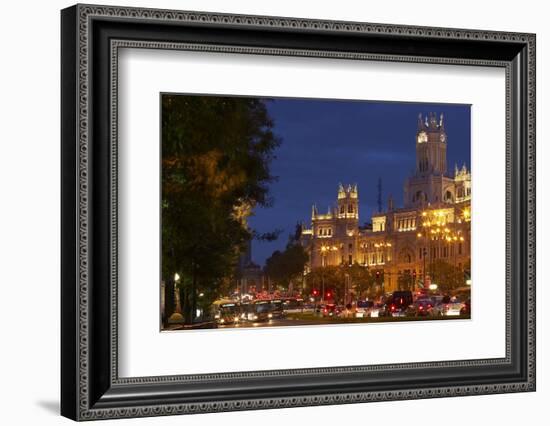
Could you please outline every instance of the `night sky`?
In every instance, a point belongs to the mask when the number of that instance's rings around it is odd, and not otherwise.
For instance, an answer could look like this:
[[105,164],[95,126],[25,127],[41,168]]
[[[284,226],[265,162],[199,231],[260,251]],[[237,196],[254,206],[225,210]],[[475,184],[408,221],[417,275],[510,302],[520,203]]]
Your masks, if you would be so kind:
[[448,142],[447,153],[448,170],[454,172],[455,162],[460,166],[464,163],[470,168],[470,105],[349,101],[297,99],[275,99],[267,101],[268,109],[275,123],[274,131],[283,141],[276,151],[276,158],[272,163],[272,173],[279,179],[271,185],[271,194],[274,200],[273,207],[256,209],[249,221],[250,226],[260,232],[268,232],[278,228],[283,230],[277,241],[271,242],[252,241],[252,260],[262,266],[275,249],[284,249],[290,233],[294,232],[296,223],[304,221],[309,227],[312,204],[316,203],[319,213],[324,214],[336,201],[338,184],[358,184],[359,198],[359,224],[370,222],[371,214],[377,210],[377,179],[382,178],[382,193],[383,209],[386,209],[388,195],[392,194],[396,208],[403,206],[403,185],[407,177],[413,174],[415,166],[415,141],[418,113],[443,113]]

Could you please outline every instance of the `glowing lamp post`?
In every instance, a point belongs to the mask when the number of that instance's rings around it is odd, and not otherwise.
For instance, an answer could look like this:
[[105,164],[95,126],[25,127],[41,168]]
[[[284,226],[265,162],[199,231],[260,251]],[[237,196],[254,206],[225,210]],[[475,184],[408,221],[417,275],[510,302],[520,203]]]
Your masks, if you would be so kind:
[[174,311],[170,317],[168,321],[173,323],[180,322],[183,320],[182,310],[181,306],[180,293],[178,288],[178,284],[180,280],[180,277],[178,273],[174,273]]

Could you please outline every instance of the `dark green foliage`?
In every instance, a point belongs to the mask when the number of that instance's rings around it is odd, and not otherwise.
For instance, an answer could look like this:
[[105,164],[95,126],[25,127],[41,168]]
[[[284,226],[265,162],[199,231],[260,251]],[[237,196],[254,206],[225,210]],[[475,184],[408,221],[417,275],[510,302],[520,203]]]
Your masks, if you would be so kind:
[[198,306],[197,294],[202,293],[200,305],[207,305],[218,297],[220,289],[227,281],[235,267],[239,255],[253,234],[246,225],[246,219],[254,207],[270,205],[269,184],[274,179],[270,173],[269,165],[279,141],[272,132],[273,125],[263,101],[249,98],[232,98],[201,96],[163,95],[162,100],[162,274],[165,281],[176,273],[180,276],[179,287],[184,291],[183,306],[186,322],[193,318],[195,310]]
[[428,270],[432,283],[436,283],[441,291],[447,292],[465,285],[465,278],[464,271],[457,266],[440,259],[438,259],[429,265]]
[[283,252],[276,250],[266,261],[264,271],[269,278],[278,285],[286,289],[290,286],[291,281],[301,277],[305,266],[309,258],[307,253],[301,245],[293,243],[289,243]]
[[351,265],[345,264],[337,266],[328,266],[315,268],[306,276],[307,290],[311,295],[315,288],[321,294],[324,287],[325,293],[331,292],[335,300],[339,301],[343,301],[347,287],[348,295],[353,294],[355,299],[362,299],[366,297],[373,297],[377,278],[375,272],[357,263]]

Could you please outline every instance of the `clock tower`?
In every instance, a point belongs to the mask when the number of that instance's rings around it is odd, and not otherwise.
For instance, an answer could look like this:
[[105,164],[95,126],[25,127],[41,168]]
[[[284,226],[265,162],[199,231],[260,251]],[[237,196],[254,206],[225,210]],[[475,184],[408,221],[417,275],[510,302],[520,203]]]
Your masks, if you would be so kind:
[[448,174],[446,153],[447,147],[447,136],[444,125],[444,117],[433,112],[424,117],[421,113],[418,117],[418,125],[416,135],[416,169],[413,176],[406,180],[404,188],[404,203],[406,208],[423,208],[427,206],[442,203],[452,203],[457,199],[455,178]]
[[447,171],[446,151],[447,147],[447,138],[444,126],[443,114],[441,114],[438,121],[436,113],[431,113],[424,118],[421,113],[418,118],[418,128],[416,136],[416,176],[441,175],[445,175]]

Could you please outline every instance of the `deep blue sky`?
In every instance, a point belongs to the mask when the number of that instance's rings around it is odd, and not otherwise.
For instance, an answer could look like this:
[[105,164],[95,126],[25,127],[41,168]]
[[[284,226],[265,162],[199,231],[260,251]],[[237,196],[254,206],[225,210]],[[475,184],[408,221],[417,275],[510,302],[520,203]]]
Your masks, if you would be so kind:
[[443,113],[448,142],[447,157],[449,171],[454,171],[455,162],[460,166],[464,163],[470,168],[470,105],[323,100],[313,99],[275,99],[267,102],[269,112],[275,123],[274,131],[282,140],[281,146],[276,150],[276,158],[272,164],[272,173],[279,178],[271,187],[274,202],[271,208],[257,208],[249,221],[250,226],[260,232],[268,232],[278,228],[284,230],[278,240],[270,243],[253,241],[252,250],[252,260],[262,266],[275,249],[283,249],[297,222],[304,221],[309,227],[312,204],[316,204],[320,213],[326,213],[328,206],[335,205],[338,184],[358,184],[360,209],[360,223],[369,222],[371,215],[377,208],[377,179],[382,178],[382,191],[383,209],[387,207],[387,196],[392,194],[396,207],[401,207],[403,202],[403,186],[405,179],[413,173],[415,166],[415,140],[418,114],[432,112]]

